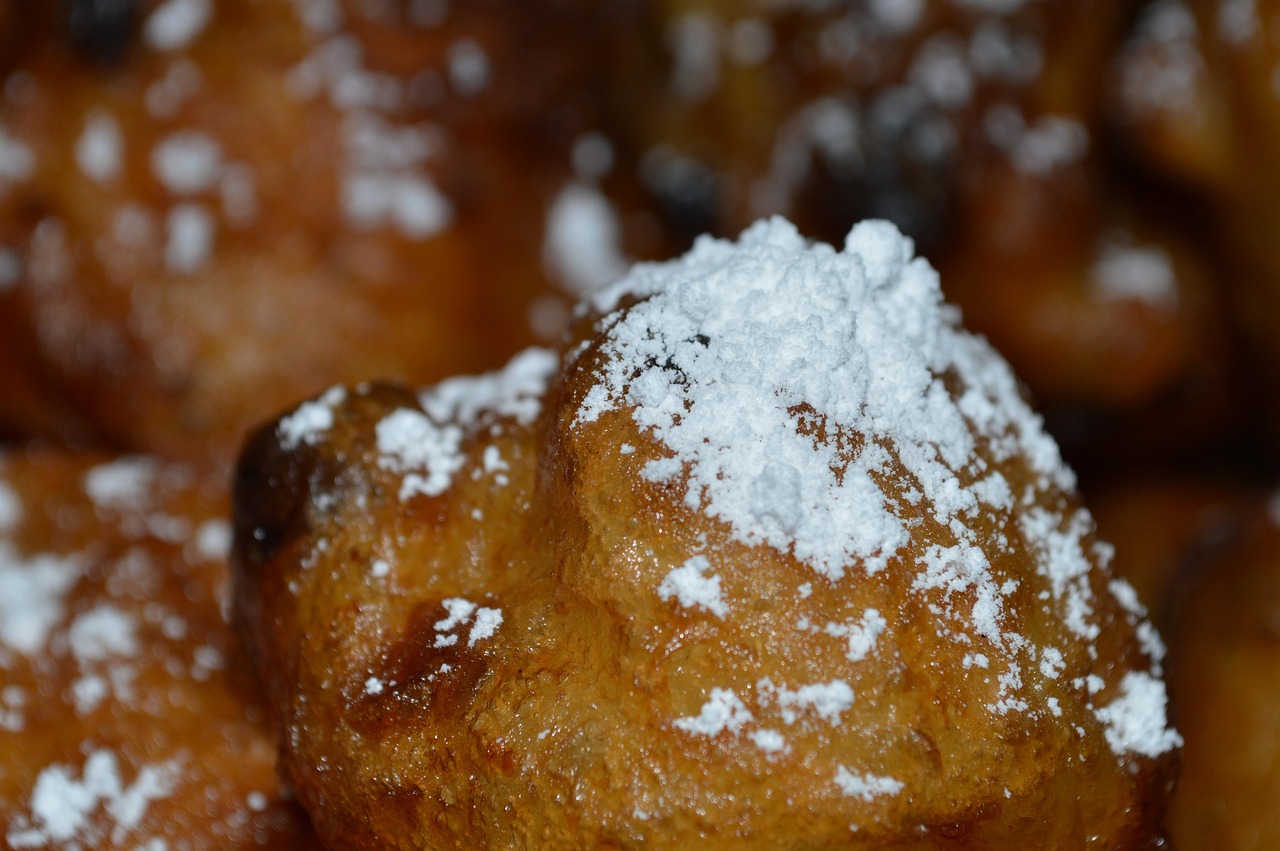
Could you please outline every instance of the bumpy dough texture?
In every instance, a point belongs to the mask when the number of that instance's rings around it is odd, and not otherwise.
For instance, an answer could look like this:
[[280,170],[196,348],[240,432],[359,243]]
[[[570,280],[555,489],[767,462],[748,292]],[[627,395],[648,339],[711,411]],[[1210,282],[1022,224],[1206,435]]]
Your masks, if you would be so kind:
[[275,774],[275,747],[260,694],[241,645],[224,621],[229,536],[226,487],[189,469],[146,459],[33,452],[0,456],[0,845],[14,849],[320,849],[307,820]]
[[[846,254],[811,248],[777,221],[748,231],[739,247],[705,240],[683,261],[640,269],[581,318],[577,342],[558,354],[532,350],[499,374],[449,382],[418,394],[382,384],[328,393],[253,435],[240,460],[235,493],[235,606],[283,736],[282,768],[328,844],[356,848],[1028,848],[1154,848],[1178,740],[1165,723],[1159,644],[1129,586],[1115,581],[1053,445],[1019,399],[1009,370],[937,301],[934,273],[880,225],[853,232]],[[793,401],[797,388],[820,387],[827,322],[874,342],[847,350],[851,362],[891,350],[918,367],[916,346],[939,351],[938,369],[859,371],[830,397]],[[755,384],[782,428],[759,434],[770,460],[742,479],[739,441],[717,444],[722,432],[760,423]],[[868,542],[835,512],[851,511],[887,537]],[[815,456],[831,460],[808,481],[790,476]],[[738,418],[703,415],[742,397]],[[885,397],[932,416],[900,418]],[[894,396],[881,383],[917,386],[919,395]],[[843,297],[864,310],[841,325]],[[898,320],[903,342],[875,327]],[[816,484],[830,499],[801,503]],[[784,324],[796,315],[813,339]],[[704,441],[680,431],[710,426]],[[830,362],[842,382],[848,365]]]

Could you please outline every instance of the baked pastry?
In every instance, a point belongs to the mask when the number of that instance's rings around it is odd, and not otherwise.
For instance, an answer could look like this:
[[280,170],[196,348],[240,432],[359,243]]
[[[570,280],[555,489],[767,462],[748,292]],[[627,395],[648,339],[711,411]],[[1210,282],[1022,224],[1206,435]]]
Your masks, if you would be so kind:
[[[497,366],[568,312],[565,287],[594,285],[622,271],[621,220],[604,200],[612,153],[597,128],[596,63],[589,19],[565,3],[487,3],[128,0],[118,3],[12,4],[23,46],[0,95],[0,415],[12,430],[182,455],[233,455],[244,432],[273,412],[337,382],[379,375],[417,382]],[[585,209],[595,251],[571,250]]]
[[529,350],[496,374],[447,381],[420,393],[385,384],[333,389],[256,432],[241,453],[234,494],[235,618],[251,649],[282,737],[281,768],[326,844],[354,848],[678,848],[1025,848],[1030,835],[1040,847],[1148,848],[1157,845],[1180,736],[1167,724],[1160,644],[1130,586],[1114,578],[1068,471],[1003,361],[941,301],[936,274],[888,222],[855,226],[843,251],[806,243],[785,220],[757,223],[736,244],[704,238],[681,260],[639,267],[585,304],[574,339],[561,351]]
[[12,849],[319,849],[319,843],[275,772],[275,742],[265,722],[264,707],[241,646],[224,619],[229,539],[226,487],[189,469],[139,456],[118,458],[33,451],[0,456],[0,845]]

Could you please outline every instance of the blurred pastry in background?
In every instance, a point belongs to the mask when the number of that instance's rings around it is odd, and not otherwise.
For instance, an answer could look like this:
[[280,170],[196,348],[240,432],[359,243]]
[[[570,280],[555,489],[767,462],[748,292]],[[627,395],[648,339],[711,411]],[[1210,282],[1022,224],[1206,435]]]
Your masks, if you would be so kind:
[[1134,166],[1186,187],[1193,207],[1217,243],[1221,297],[1256,369],[1251,384],[1267,388],[1263,394],[1254,393],[1253,410],[1272,416],[1268,429],[1273,436],[1279,412],[1275,391],[1280,385],[1280,341],[1274,318],[1280,311],[1280,266],[1274,249],[1280,230],[1280,104],[1275,70],[1280,62],[1280,4],[1266,0],[1161,0],[1146,5],[1115,65],[1111,107]]
[[564,285],[595,286],[623,270],[622,222],[604,198],[614,153],[596,126],[599,78],[590,18],[568,3],[319,2],[183,0],[5,4],[8,25],[20,35],[0,95],[0,419],[10,431],[187,455],[230,457],[248,427],[330,384],[374,376],[419,381],[495,366],[543,333],[559,333],[567,310]]
[[0,457],[0,844],[12,849],[276,848],[318,851],[320,845],[276,773],[276,746],[244,651],[223,618],[230,538],[225,487],[193,470],[140,456],[115,457],[32,451]]

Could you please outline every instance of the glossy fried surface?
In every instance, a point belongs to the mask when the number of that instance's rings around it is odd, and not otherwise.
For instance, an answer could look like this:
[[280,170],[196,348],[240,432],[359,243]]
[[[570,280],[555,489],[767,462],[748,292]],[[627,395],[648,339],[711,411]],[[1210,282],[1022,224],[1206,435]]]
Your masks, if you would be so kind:
[[275,742],[265,723],[265,709],[241,646],[221,613],[228,578],[225,557],[229,539],[225,490],[217,480],[204,480],[192,470],[139,457],[118,458],[34,452],[0,457],[0,837],[5,848],[91,849],[320,848],[304,817],[275,774]]
[[[1090,522],[1064,484],[1047,482],[1035,460],[980,437],[964,468],[1003,477],[1018,501],[965,520],[990,564],[968,562],[932,496],[910,503],[907,449],[876,478],[887,504],[904,506],[912,537],[882,568],[856,561],[824,575],[796,554],[749,541],[686,498],[680,473],[666,481],[652,471],[672,451],[625,404],[586,419],[612,362],[609,337],[644,298],[584,327],[584,343],[560,357],[538,352],[494,375],[415,394],[381,385],[328,394],[256,433],[240,459],[235,495],[236,614],[263,676],[283,740],[282,767],[326,842],[343,847],[670,848],[1024,848],[1031,834],[1042,847],[1156,848],[1177,735],[1125,714],[1140,692],[1158,688],[1159,654],[1131,589],[1112,580]],[[677,393],[694,348],[653,357],[632,376],[653,397],[665,382]],[[832,442],[847,465],[856,464],[864,437],[845,434],[813,412],[813,450]],[[415,451],[392,450],[398,426],[416,422]]]
[[603,210],[605,234],[595,253],[620,264],[598,181],[607,179],[609,151],[575,170],[574,146],[595,129],[594,46],[588,16],[562,3],[320,3],[174,0],[156,2],[38,4],[12,12],[23,41],[0,101],[4,162],[0,183],[0,421],[19,431],[183,455],[231,455],[250,425],[334,383],[378,376],[420,382],[496,366],[565,313],[562,285],[585,286],[543,253],[568,188]]

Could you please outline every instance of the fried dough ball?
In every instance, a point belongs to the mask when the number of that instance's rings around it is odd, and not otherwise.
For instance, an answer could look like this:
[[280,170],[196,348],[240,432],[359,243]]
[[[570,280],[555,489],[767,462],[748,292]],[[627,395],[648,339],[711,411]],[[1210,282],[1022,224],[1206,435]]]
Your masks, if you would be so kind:
[[1230,551],[1221,555],[1186,594],[1170,646],[1170,684],[1180,726],[1186,737],[1182,775],[1168,815],[1169,833],[1179,849],[1198,851],[1268,848],[1280,845],[1280,750],[1277,746],[1277,702],[1280,698],[1280,652],[1276,637],[1280,614],[1280,533],[1274,513],[1259,511]]
[[263,704],[242,648],[221,613],[227,584],[226,552],[230,543],[225,489],[187,469],[138,456],[124,458],[33,452],[0,457],[0,845],[12,849],[320,849],[305,817],[282,786],[275,771],[275,744],[266,724]]
[[[213,453],[231,459],[243,433],[269,415],[334,383],[378,375],[418,382],[496,366],[534,340],[533,326],[568,312],[559,284],[595,285],[626,270],[615,246],[621,225],[600,192],[612,161],[608,142],[592,133],[593,40],[568,3],[472,3],[123,0],[40,4],[15,12],[29,31],[21,65],[6,76],[0,110],[0,419],[21,430],[183,455]],[[586,207],[602,236],[594,255],[572,252],[572,215]],[[109,7],[134,14],[103,20]]]
[[1146,848],[1155,846],[1180,737],[1166,724],[1159,642],[1130,586],[1115,579],[1055,446],[1021,398],[1008,367],[941,302],[936,274],[886,221],[855,227],[844,251],[806,243],[789,223],[760,222],[734,243],[704,239],[683,259],[639,268],[584,307],[575,342],[559,353],[530,349],[497,374],[449,381],[419,393],[381,384],[331,391],[255,433],[239,461],[234,506],[235,606],[283,737],[282,769],[328,845],[358,848],[1026,848]]

